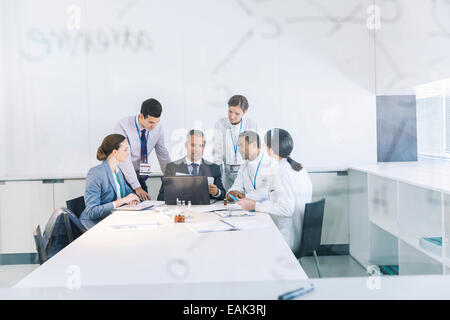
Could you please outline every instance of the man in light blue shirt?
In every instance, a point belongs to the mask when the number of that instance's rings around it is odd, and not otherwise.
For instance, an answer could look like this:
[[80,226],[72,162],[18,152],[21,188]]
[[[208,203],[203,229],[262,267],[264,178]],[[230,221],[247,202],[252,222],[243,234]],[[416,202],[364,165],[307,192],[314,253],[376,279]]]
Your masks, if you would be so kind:
[[162,171],[164,174],[166,165],[171,161],[169,153],[165,145],[163,128],[160,123],[160,119],[162,111],[162,106],[157,100],[152,98],[143,102],[140,114],[135,116],[130,116],[121,120],[114,129],[114,132],[124,135],[127,139],[130,147],[130,155],[126,162],[120,164],[120,168],[130,186],[142,200],[150,200],[146,183],[146,181],[151,171],[149,163],[149,156],[154,149]]

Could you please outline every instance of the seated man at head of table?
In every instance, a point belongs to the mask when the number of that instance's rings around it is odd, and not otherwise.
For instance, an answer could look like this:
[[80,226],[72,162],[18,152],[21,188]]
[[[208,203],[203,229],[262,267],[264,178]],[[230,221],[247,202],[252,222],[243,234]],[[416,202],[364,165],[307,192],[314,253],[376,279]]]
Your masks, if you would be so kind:
[[[184,158],[168,163],[165,172],[165,176],[175,176],[178,174],[184,175],[205,176],[214,178],[214,183],[208,185],[210,197],[211,199],[222,200],[224,199],[226,193],[222,183],[221,172],[220,167],[203,159],[203,155],[205,146],[205,137],[202,131],[193,129],[187,133],[185,146],[187,154]],[[164,189],[162,185],[158,197],[158,201],[164,201]]]

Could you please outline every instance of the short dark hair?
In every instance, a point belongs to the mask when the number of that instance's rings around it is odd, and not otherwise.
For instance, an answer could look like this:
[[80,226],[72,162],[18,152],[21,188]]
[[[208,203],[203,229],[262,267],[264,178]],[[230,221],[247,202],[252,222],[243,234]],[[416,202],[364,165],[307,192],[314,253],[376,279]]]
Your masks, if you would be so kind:
[[158,118],[161,116],[162,111],[162,107],[160,103],[160,102],[153,98],[146,100],[142,103],[141,110],[141,115],[142,113],[145,119],[149,116],[153,117]]
[[255,131],[249,130],[240,133],[239,138],[244,137],[246,142],[249,144],[254,143],[256,140],[257,144],[258,149],[259,148],[261,147],[261,143],[259,135]]
[[190,139],[192,135],[205,138],[204,133],[200,130],[193,129],[189,131],[186,136],[186,140]]
[[233,106],[234,107],[238,106],[245,112],[248,110],[249,106],[247,99],[244,96],[240,95],[234,95],[229,99],[228,104],[229,107]]

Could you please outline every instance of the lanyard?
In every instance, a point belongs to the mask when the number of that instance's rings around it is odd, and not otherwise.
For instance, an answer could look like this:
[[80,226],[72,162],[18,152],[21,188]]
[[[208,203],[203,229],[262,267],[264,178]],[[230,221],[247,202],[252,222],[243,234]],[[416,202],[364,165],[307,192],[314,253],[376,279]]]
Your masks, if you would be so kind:
[[251,177],[250,174],[248,174],[251,182],[254,189],[255,191],[256,189],[256,180],[257,176],[262,160],[264,156],[264,154],[262,154],[261,158],[257,167],[257,168],[254,179],[253,178],[253,182]]
[[145,156],[145,158],[146,160],[148,156],[147,151],[147,147],[149,135],[149,132],[147,131],[145,147],[145,149],[142,143],[142,139],[141,134],[138,128],[137,121],[137,115],[135,118],[135,124],[138,134],[140,141],[141,146],[141,150],[142,150]]
[[[235,164],[237,161],[237,155],[238,145],[238,141],[234,142],[233,133],[232,135],[232,130],[230,127],[230,134],[233,145],[234,152],[235,156]],[[242,128],[242,122],[243,122],[241,118],[241,120],[239,133],[238,137],[240,135]]]
[[119,193],[121,198],[123,198],[123,195],[122,190],[118,176],[116,172],[114,170],[114,174],[116,178],[117,184],[118,182]]

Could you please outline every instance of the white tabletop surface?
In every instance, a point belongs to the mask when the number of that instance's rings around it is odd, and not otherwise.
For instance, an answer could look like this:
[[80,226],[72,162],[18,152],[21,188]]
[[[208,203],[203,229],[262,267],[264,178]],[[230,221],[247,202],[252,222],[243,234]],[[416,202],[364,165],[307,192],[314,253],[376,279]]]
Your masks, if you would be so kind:
[[418,276],[384,276],[377,278],[362,277],[342,278],[330,278],[299,280],[286,280],[231,282],[215,282],[181,283],[117,286],[83,286],[79,289],[70,289],[66,287],[40,288],[0,289],[0,299],[89,299],[125,300],[129,299],[138,300],[142,299],[159,300],[276,300],[280,294],[305,286],[311,283],[315,286],[314,291],[296,299],[319,300],[377,300],[418,299],[422,300],[433,299],[450,299],[450,275],[422,275]]
[[424,160],[409,162],[401,162],[379,163],[363,165],[353,165],[348,168],[388,178],[428,189],[449,193],[450,191],[450,161],[442,160],[422,159]]
[[[192,217],[185,223],[174,223],[173,218],[168,216],[167,210],[174,210],[176,206],[164,206],[165,212],[150,211],[130,212],[114,212],[18,283],[15,287],[65,287],[74,270],[79,271],[80,286],[128,285],[215,282],[270,281],[282,279],[299,280],[308,278],[268,214],[258,213],[252,217],[239,217],[253,221],[255,225],[259,225],[259,229],[204,233],[198,233],[189,228],[190,223],[202,221],[217,221],[221,218],[216,213],[199,213],[185,211]],[[159,222],[159,226],[153,230],[120,231],[111,229],[111,225],[127,223],[148,223]]]

